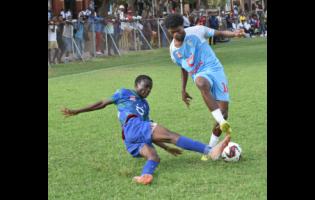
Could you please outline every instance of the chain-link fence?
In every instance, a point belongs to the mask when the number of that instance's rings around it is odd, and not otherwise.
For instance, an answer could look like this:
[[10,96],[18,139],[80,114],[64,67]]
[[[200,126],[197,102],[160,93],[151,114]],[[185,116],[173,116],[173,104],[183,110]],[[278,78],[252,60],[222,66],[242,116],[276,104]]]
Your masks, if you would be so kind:
[[65,63],[77,60],[85,61],[92,58],[106,56],[119,56],[128,52],[132,51],[149,50],[169,46],[171,38],[166,29],[163,18],[159,18],[143,19],[135,17],[131,20],[125,21],[121,21],[116,18],[107,18],[95,17],[83,18],[83,17],[76,20],[62,20],[62,18],[49,21],[48,30],[48,60],[49,66],[58,63]]

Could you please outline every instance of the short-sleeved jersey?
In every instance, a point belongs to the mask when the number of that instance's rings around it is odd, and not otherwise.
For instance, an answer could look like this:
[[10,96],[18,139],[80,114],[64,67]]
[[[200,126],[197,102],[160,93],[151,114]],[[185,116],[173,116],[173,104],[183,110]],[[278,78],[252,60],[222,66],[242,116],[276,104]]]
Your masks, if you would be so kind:
[[110,97],[116,106],[118,111],[118,117],[121,124],[123,126],[126,121],[128,115],[133,114],[138,116],[141,120],[146,121],[150,121],[149,116],[149,112],[150,110],[149,105],[145,99],[141,97],[133,90],[122,88],[123,89],[119,89]]
[[189,27],[185,29],[186,35],[182,45],[180,48],[176,48],[174,44],[174,38],[170,45],[170,54],[172,61],[182,68],[186,70],[190,75],[194,77],[194,74],[205,70],[209,70],[214,72],[223,69],[222,65],[211,48],[208,43],[208,38],[214,36],[215,30],[204,26],[196,25],[198,26]]

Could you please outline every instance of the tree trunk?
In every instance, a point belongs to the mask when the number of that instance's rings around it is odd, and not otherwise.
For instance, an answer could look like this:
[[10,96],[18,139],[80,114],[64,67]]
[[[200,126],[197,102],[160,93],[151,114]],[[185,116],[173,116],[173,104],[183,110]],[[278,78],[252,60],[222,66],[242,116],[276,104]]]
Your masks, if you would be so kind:
[[135,4],[135,0],[128,0],[128,9],[129,9],[133,12],[131,13],[135,13],[135,9],[134,4]]
[[103,17],[108,16],[109,8],[109,1],[111,0],[103,0],[102,4],[98,11],[99,15]]
[[203,4],[205,7],[205,9],[209,9],[209,7],[208,0],[202,0]]

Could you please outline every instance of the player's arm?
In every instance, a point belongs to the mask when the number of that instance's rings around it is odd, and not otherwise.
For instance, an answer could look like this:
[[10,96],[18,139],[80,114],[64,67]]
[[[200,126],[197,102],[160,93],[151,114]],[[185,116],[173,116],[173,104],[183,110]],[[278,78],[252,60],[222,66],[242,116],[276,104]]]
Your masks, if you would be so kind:
[[188,107],[190,103],[190,100],[193,98],[186,92],[186,88],[188,77],[188,73],[185,69],[181,68],[181,72],[182,88],[182,99],[185,103],[187,106]]
[[210,28],[203,26],[202,26],[201,30],[203,30],[205,35],[204,34],[205,38],[209,38],[214,36],[218,36],[229,37],[229,38],[232,37],[241,37],[246,35],[243,29],[240,29],[233,32],[229,31],[221,31]]
[[63,114],[67,117],[77,115],[84,112],[88,112],[105,108],[108,104],[109,105],[113,103],[113,100],[109,99],[104,99],[106,100],[103,100],[93,104],[80,109],[71,109],[65,108],[61,110]]
[[154,144],[155,144],[169,153],[175,156],[182,154],[182,151],[179,149],[168,146],[164,143],[162,142],[154,142]]
[[241,37],[245,36],[245,33],[243,29],[239,29],[237,30],[233,31],[235,32],[229,31],[223,31],[215,30],[214,32],[214,36],[219,36],[220,38],[220,36],[232,38],[230,37]]

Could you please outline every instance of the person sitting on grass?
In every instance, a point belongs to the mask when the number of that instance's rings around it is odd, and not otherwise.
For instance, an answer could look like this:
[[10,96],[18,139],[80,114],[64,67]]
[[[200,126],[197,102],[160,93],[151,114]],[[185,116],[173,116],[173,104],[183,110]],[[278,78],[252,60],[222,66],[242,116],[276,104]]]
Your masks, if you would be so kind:
[[66,116],[73,116],[82,113],[102,109],[111,104],[115,104],[118,110],[118,115],[122,130],[122,137],[127,151],[134,157],[142,157],[146,159],[146,162],[142,170],[141,176],[136,176],[132,179],[137,183],[146,185],[152,183],[153,179],[153,174],[160,161],[160,159],[153,144],[157,145],[171,154],[176,156],[182,153],[181,149],[174,148],[167,145],[164,143],[170,143],[175,145],[180,148],[200,153],[214,160],[218,160],[223,150],[228,144],[230,140],[230,136],[228,133],[222,141],[212,148],[207,145],[178,134],[167,129],[150,120],[149,113],[150,110],[149,105],[146,100],[152,89],[153,83],[152,79],[146,75],[139,75],[135,80],[135,90],[122,88],[117,90],[111,97],[81,109],[73,109],[63,108],[62,113]]

